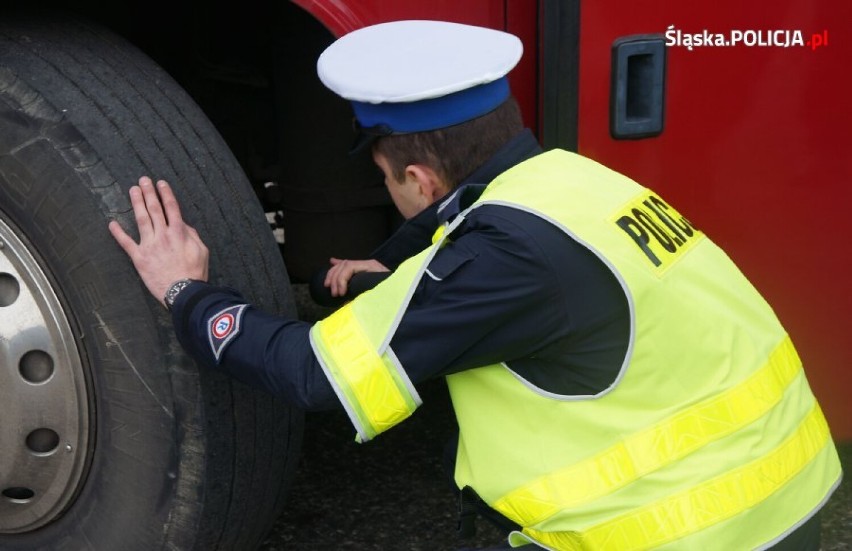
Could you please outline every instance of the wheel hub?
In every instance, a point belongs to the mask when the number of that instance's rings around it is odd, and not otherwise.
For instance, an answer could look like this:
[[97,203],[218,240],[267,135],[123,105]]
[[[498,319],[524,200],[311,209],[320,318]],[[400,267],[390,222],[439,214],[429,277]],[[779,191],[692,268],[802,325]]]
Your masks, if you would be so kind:
[[34,530],[56,519],[72,502],[82,481],[90,443],[88,394],[82,363],[69,321],[49,280],[22,238],[0,216],[0,365],[0,508],[0,534],[18,533]]

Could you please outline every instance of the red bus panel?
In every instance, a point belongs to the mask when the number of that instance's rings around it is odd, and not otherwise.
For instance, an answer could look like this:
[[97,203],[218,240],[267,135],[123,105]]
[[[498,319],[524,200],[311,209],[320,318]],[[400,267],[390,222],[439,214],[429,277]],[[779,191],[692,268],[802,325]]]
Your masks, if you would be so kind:
[[[668,1],[646,2],[584,2],[581,6],[580,48],[579,151],[657,190],[726,250],[773,306],[797,346],[813,389],[821,402],[836,438],[852,438],[852,348],[847,317],[852,309],[852,294],[847,283],[852,272],[852,248],[847,243],[847,215],[852,206],[852,139],[849,134],[852,115],[847,89],[852,29],[852,4],[839,0],[817,2],[720,0],[707,4]],[[636,140],[614,140],[609,133],[611,45],[621,36],[660,33],[669,42],[664,129],[659,137]]]

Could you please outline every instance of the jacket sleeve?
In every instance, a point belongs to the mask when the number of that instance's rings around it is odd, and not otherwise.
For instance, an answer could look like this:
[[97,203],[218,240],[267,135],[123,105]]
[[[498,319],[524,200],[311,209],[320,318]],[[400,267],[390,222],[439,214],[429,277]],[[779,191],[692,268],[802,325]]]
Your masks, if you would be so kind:
[[290,404],[308,410],[325,410],[341,406],[315,357],[309,342],[309,331],[312,324],[265,313],[248,304],[235,290],[195,281],[179,294],[172,309],[172,316],[177,338],[189,355],[206,367],[222,371],[247,384],[266,390]]
[[530,215],[502,207],[482,206],[465,221],[463,234],[451,236],[452,241],[437,252],[418,285],[391,341],[391,347],[413,383],[464,370],[527,356],[544,346],[547,339],[558,331],[563,319],[559,312],[560,285],[545,256],[537,253],[534,239],[516,219],[523,216],[526,226],[536,222]]

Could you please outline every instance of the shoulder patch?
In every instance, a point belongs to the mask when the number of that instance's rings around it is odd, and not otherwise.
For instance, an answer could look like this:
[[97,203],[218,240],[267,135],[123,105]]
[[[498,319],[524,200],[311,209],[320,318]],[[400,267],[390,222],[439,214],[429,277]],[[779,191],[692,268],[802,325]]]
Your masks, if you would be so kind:
[[229,307],[211,316],[208,322],[208,336],[211,349],[216,360],[218,362],[227,345],[235,339],[240,332],[242,315],[248,304],[242,304]]

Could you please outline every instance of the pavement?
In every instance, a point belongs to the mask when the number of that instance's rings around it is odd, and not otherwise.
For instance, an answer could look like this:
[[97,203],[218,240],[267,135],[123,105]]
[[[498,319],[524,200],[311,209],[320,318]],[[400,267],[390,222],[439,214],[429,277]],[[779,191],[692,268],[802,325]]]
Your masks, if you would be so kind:
[[[500,534],[483,520],[479,520],[477,537],[461,541],[456,534],[456,504],[441,462],[444,447],[454,430],[452,409],[444,381],[432,381],[418,389],[425,402],[410,419],[365,445],[354,442],[354,430],[343,411],[308,414],[301,462],[285,509],[258,551],[315,551],[319,550],[396,551],[454,550],[466,547],[486,547],[503,543]],[[843,482],[823,511],[822,551],[852,550],[852,484],[850,475]],[[852,441],[838,445],[845,472],[852,473]]]

